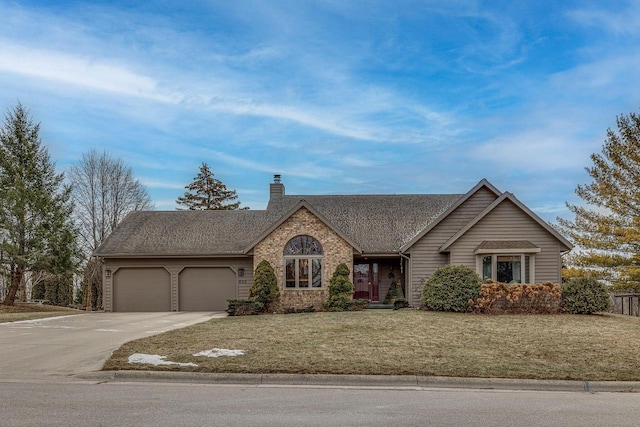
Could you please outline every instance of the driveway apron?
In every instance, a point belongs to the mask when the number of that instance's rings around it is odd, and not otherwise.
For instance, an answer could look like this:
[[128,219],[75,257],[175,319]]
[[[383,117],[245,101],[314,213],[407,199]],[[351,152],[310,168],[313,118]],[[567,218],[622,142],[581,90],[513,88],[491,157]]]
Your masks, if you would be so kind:
[[126,342],[198,323],[214,318],[225,317],[227,313],[221,312],[196,313],[192,312],[172,313],[95,313],[8,323],[0,323],[0,381],[17,381],[40,380],[47,378],[56,379],[67,376],[100,370],[112,352]]

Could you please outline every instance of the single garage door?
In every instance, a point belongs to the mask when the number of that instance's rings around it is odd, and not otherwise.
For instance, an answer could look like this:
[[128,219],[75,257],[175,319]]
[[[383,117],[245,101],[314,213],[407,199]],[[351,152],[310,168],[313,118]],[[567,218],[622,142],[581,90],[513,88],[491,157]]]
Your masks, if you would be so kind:
[[193,267],[186,268],[179,274],[179,311],[222,311],[227,309],[227,299],[237,299],[237,284],[236,275],[230,268],[222,267]]
[[114,273],[113,284],[113,311],[124,312],[154,312],[171,311],[171,294],[170,275],[168,271],[163,268],[120,268]]

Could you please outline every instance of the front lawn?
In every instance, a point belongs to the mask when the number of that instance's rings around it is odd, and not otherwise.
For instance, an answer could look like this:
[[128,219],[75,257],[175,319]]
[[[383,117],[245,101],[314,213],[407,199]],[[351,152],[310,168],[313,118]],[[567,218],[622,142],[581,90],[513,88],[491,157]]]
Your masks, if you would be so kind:
[[[590,316],[566,315],[511,315],[495,316],[429,312],[408,310],[404,311],[376,311],[235,317],[214,320],[128,343],[115,352],[105,366],[104,370],[139,369],[173,370],[205,372],[415,375],[511,378],[596,380],[640,380],[640,318],[609,314]],[[128,357],[135,353],[164,355],[168,361],[196,363],[197,367],[158,366],[128,363]],[[191,356],[196,353],[214,348],[246,351],[243,356],[211,358]]]
[[15,303],[14,307],[0,304],[0,323],[37,319],[84,313],[83,311],[70,308],[41,304],[33,304]]

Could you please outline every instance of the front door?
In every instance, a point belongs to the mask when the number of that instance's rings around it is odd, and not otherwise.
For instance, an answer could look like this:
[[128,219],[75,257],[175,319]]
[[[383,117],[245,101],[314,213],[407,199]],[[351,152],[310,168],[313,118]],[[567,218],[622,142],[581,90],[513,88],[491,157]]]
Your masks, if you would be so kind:
[[378,263],[365,263],[363,264],[354,264],[354,280],[355,290],[354,299],[368,299],[374,302],[379,302],[379,294]]

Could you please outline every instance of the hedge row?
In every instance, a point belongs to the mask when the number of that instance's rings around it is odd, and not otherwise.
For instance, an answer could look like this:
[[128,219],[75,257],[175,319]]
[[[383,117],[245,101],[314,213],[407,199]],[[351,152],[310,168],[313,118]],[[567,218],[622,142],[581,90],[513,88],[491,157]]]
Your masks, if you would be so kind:
[[498,314],[553,314],[562,312],[563,306],[561,285],[549,282],[537,284],[516,284],[508,285],[504,283],[490,281],[482,285],[479,297],[474,301],[470,301],[470,310],[477,313]]
[[483,285],[480,278],[473,269],[460,265],[448,265],[438,269],[429,279],[423,282],[422,306],[428,310],[501,314],[548,314],[564,312],[574,314],[589,314],[607,311],[610,305],[609,295],[605,285],[593,278],[575,278],[562,285],[547,282],[536,284],[508,284],[490,281]]

